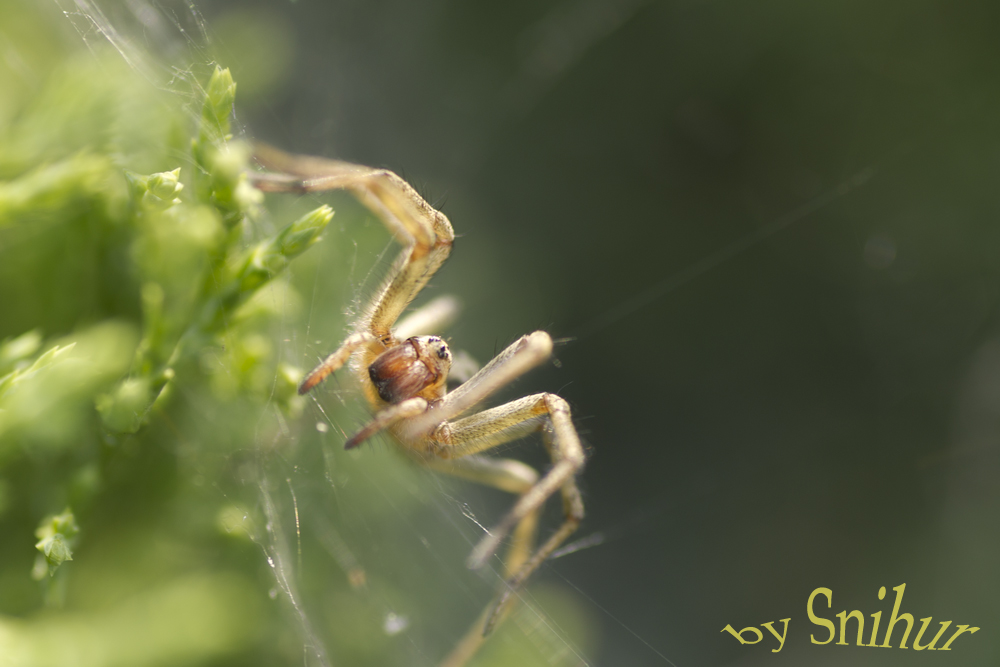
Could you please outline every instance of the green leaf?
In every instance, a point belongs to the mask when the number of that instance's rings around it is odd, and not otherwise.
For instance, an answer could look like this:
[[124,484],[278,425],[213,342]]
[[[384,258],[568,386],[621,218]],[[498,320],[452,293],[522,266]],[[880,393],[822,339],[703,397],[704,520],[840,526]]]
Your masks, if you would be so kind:
[[[45,560],[48,575],[52,576],[60,565],[66,561],[72,560],[72,547],[79,532],[74,515],[68,507],[62,514],[45,517],[35,533],[39,540],[34,547],[41,553]],[[32,574],[37,578],[39,569],[37,566]]]

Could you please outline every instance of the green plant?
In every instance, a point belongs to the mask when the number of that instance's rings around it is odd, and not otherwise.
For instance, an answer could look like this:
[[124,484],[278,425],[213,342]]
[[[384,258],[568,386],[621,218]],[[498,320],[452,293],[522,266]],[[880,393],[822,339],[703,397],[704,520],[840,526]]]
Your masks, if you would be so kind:
[[[115,505],[140,499],[138,532],[171,543],[158,503],[177,501],[177,496],[156,489],[179,479],[147,467],[153,460],[178,391],[211,397],[213,404],[275,405],[281,414],[294,417],[302,408],[294,389],[301,372],[277,359],[267,331],[275,311],[263,295],[290,262],[314,244],[334,213],[325,204],[268,234],[262,234],[262,196],[245,181],[249,149],[229,133],[236,86],[227,70],[216,67],[203,91],[190,76],[188,92],[158,90],[113,57],[33,63],[51,67],[39,90],[26,90],[6,108],[0,138],[0,437],[0,517],[5,533],[0,594],[6,613],[31,610],[39,602],[61,608],[74,586],[85,586],[94,573],[85,567],[76,580],[65,570],[78,544],[136,540],[137,526],[108,514]],[[211,656],[243,644],[260,622],[259,602],[246,578],[187,564],[198,585],[174,572],[136,597],[108,591],[96,599],[120,605],[105,615],[82,612],[29,623],[0,619],[0,653],[13,664],[56,664],[60,650],[79,651],[81,664],[137,664]],[[125,581],[150,576],[148,554],[131,546],[111,556],[110,562],[131,562],[134,571],[107,578],[107,589],[132,586]],[[110,638],[132,623],[131,641],[87,653],[85,635]],[[128,605],[138,605],[164,620],[159,630],[128,620]],[[24,568],[25,541],[34,533],[38,552],[34,567]],[[36,593],[24,585],[29,572],[44,585]],[[185,618],[190,612],[205,625],[193,628]],[[225,373],[204,372],[208,363],[221,366]],[[157,413],[164,420],[157,429],[148,427]],[[36,531],[24,531],[27,522],[39,522]],[[118,645],[113,656],[101,652]]]

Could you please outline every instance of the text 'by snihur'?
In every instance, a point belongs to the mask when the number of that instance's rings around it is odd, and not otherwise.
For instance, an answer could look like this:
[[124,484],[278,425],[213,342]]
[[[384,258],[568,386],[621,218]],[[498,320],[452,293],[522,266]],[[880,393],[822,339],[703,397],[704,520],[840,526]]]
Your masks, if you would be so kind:
[[[928,629],[934,618],[930,616],[919,619],[920,625],[910,646],[908,641],[917,621],[911,613],[901,612],[906,583],[893,587],[896,594],[892,611],[881,636],[882,642],[878,641],[883,612],[879,611],[869,614],[872,620],[865,644],[866,626],[866,616],[859,610],[841,611],[835,615],[839,623],[822,616],[823,610],[817,611],[823,604],[819,598],[825,598],[827,609],[833,610],[833,593],[831,589],[820,587],[813,590],[809,596],[806,605],[807,616],[811,623],[821,629],[810,634],[811,643],[820,645],[831,644],[837,638],[836,645],[853,645],[867,647],[894,648],[892,642],[895,636],[900,641],[896,647],[901,649],[950,651],[955,640],[964,634],[970,635],[976,633],[980,628],[965,624],[956,624],[949,637],[941,643],[953,621],[940,621],[940,627],[928,642]],[[755,626],[749,626],[737,631],[728,623],[721,631],[729,633],[743,645],[756,644],[764,640],[765,634]],[[776,647],[770,650],[776,654],[783,648],[787,637],[791,618],[777,620],[781,625],[780,633],[774,626],[774,620],[760,625],[774,637]],[[884,586],[879,589],[878,600],[885,600],[886,590]]]

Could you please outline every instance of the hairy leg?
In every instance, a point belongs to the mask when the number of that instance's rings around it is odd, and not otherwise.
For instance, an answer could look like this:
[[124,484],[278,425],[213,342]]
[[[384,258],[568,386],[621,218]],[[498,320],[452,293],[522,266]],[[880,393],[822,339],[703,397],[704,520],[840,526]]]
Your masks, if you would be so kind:
[[305,394],[321,382],[329,375],[342,367],[354,352],[364,346],[375,342],[374,336],[366,332],[358,332],[348,337],[337,350],[329,355],[303,379],[298,389],[298,394]]
[[546,446],[553,463],[552,468],[538,481],[522,494],[511,510],[476,546],[467,562],[470,567],[480,567],[494,553],[508,533],[528,516],[538,513],[548,498],[558,490],[562,493],[565,519],[563,523],[508,580],[507,588],[484,625],[483,632],[488,634],[504,611],[508,599],[541,564],[577,527],[584,515],[582,500],[574,477],[584,464],[584,452],[571,418],[569,407],[561,397],[547,393],[526,397],[456,421],[439,425],[431,438],[439,445],[438,456],[445,459],[462,457],[484,451],[544,425],[546,429]]
[[[433,459],[420,461],[431,469],[515,494],[524,495],[535,485],[538,479],[538,473],[531,467],[519,461],[477,456],[470,456],[459,459]],[[511,544],[504,560],[505,578],[513,577],[527,561],[533,549],[534,539],[538,523],[538,510],[527,515],[520,521],[512,534]]]
[[399,340],[404,340],[413,336],[439,334],[454,322],[457,317],[460,307],[458,300],[454,296],[446,295],[434,299],[420,307],[398,321],[393,329],[394,336]]
[[[250,179],[259,190],[273,192],[312,192],[343,188],[351,192],[380,218],[390,232],[404,248],[395,261],[386,279],[357,325],[356,333],[369,333],[386,347],[395,341],[390,330],[405,309],[448,257],[454,240],[454,233],[448,218],[432,207],[405,181],[391,171],[366,167],[343,162],[306,156],[291,155],[265,145],[256,145],[255,157],[260,165],[280,173],[250,173]],[[304,392],[332,371],[326,370]]]

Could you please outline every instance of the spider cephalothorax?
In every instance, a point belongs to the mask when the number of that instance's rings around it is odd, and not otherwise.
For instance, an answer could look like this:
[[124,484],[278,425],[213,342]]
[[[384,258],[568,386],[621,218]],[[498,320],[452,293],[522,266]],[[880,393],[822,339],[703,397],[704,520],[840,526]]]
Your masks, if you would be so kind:
[[[405,247],[386,282],[342,344],[303,379],[298,392],[306,393],[353,358],[358,380],[375,413],[371,422],[344,443],[348,449],[386,428],[416,461],[434,469],[519,495],[514,507],[477,545],[467,561],[470,567],[482,567],[509,535],[510,545],[503,563],[507,579],[496,599],[443,664],[452,667],[464,664],[503,615],[525,581],[577,527],[585,511],[574,477],[584,464],[584,453],[565,401],[555,394],[541,392],[463,417],[494,392],[550,357],[553,342],[547,333],[539,331],[518,339],[460,386],[449,392],[446,385],[452,358],[447,345],[439,336],[428,335],[454,318],[458,302],[447,297],[437,299],[400,320],[401,314],[447,258],[455,236],[448,218],[425,202],[407,183],[392,172],[318,158],[289,155],[261,145],[255,151],[258,162],[274,172],[250,175],[261,190],[307,192],[339,188],[349,190],[381,218],[390,232]],[[541,431],[553,464],[543,477],[520,461],[480,456],[483,452],[533,431]],[[538,518],[545,503],[555,493],[561,494],[565,520],[540,547],[534,547]]]

